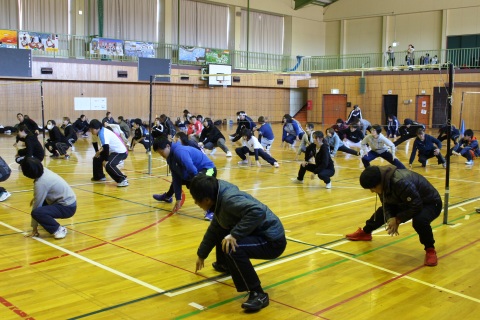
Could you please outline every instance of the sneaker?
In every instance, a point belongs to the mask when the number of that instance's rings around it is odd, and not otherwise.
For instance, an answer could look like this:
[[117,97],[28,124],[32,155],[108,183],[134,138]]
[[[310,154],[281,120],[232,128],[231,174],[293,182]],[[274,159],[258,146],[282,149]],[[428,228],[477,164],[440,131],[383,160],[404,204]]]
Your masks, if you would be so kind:
[[72,144],[71,149],[72,150],[70,151],[75,152],[75,148]]
[[468,165],[473,165],[474,163],[474,161],[472,160],[468,160],[470,161],[466,161],[465,164]]
[[445,168],[447,167],[447,164],[446,163],[442,163],[442,167]]
[[207,210],[204,217],[204,220],[208,221],[212,221],[213,219],[214,213],[212,211],[208,210]]
[[291,181],[296,184],[303,184],[303,180],[298,180],[298,178],[292,178]]
[[216,152],[217,151],[215,147],[214,150],[213,148],[209,154],[210,155],[212,155],[213,156]]
[[88,135],[86,134],[82,134],[82,138],[88,138]]
[[452,154],[456,156],[459,156],[461,154],[455,151],[452,151]]
[[117,182],[117,187],[125,187],[129,185],[128,181],[126,180],[128,179],[124,179],[122,182],[118,183]]
[[364,232],[363,229],[359,228],[358,229],[356,232],[349,234],[345,235],[348,240],[355,241],[371,241],[372,239],[372,235]]
[[61,239],[65,238],[67,233],[67,229],[65,227],[61,226],[59,226],[59,227],[55,233],[53,234],[55,239]]
[[91,181],[95,182],[102,181],[106,181],[106,177],[103,177],[99,179],[91,178]]
[[279,168],[279,163],[278,162],[274,162],[273,166],[276,168]]
[[249,163],[249,162],[246,158],[245,160],[239,161],[238,164],[241,165],[248,165]]
[[331,189],[332,187],[332,186],[331,182],[330,182],[326,184],[325,188],[327,189]]
[[365,155],[365,151],[362,149],[360,149],[359,154],[360,157],[363,157]]
[[226,157],[232,157],[232,153],[229,151],[226,153]]
[[0,196],[0,202],[3,202],[4,201],[11,196],[11,195],[12,194],[7,191],[3,192],[2,192]]
[[428,248],[425,250],[426,252],[424,264],[424,265],[429,266],[436,266],[438,262],[437,263],[437,258],[435,249],[433,248]]
[[70,159],[70,155],[66,154],[65,153],[64,159]]
[[241,305],[242,308],[248,311],[257,311],[269,305],[269,298],[267,293],[260,293],[251,291],[248,300]]
[[226,273],[229,274],[229,272],[228,268],[224,265],[217,262],[213,262],[212,265],[215,271],[222,273]]
[[168,202],[166,203],[171,203],[173,202],[173,198],[171,197],[168,198],[166,195],[166,193],[162,193],[164,194],[154,194],[153,197],[155,200],[159,201]]

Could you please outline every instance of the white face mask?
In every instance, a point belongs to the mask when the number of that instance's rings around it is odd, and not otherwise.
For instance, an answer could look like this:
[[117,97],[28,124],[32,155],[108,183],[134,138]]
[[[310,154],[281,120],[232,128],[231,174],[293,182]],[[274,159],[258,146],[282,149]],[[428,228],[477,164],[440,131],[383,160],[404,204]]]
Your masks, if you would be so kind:
[[48,130],[54,129],[52,128],[54,127],[53,124],[48,124],[47,127]]

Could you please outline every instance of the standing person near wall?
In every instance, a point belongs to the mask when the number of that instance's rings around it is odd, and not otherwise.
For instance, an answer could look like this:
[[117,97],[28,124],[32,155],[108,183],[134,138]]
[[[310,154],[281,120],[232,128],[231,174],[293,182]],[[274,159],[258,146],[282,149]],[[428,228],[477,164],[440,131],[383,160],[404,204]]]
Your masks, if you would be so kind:
[[389,66],[394,67],[395,65],[395,54],[393,49],[392,46],[389,46],[386,52],[387,62],[387,67]]
[[354,105],[354,107],[352,111],[350,113],[346,121],[346,124],[354,123],[358,120],[360,120],[363,118],[360,107],[358,105]]

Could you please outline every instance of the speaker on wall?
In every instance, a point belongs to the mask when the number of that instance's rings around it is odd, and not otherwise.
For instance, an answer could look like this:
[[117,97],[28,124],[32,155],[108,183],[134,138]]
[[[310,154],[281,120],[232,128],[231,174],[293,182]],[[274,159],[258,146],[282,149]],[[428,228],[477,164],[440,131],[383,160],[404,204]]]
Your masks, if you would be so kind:
[[277,79],[277,85],[283,85],[284,82],[283,79]]
[[239,83],[240,81],[240,76],[233,76],[232,79],[233,82],[235,82]]
[[43,67],[45,68],[41,68],[41,74],[51,74],[53,73],[53,69],[51,68]]
[[181,74],[180,76],[180,80],[189,80],[189,78],[188,74]]
[[120,78],[126,78],[128,77],[128,73],[129,72],[120,70],[118,71],[117,72],[117,77]]

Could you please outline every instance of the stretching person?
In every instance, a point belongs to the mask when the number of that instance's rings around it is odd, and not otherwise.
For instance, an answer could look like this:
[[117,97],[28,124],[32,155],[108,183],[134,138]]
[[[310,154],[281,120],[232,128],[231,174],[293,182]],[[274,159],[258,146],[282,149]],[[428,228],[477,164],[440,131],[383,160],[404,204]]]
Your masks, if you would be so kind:
[[312,123],[306,123],[305,133],[302,137],[301,142],[296,155],[295,160],[299,160],[298,159],[302,152],[305,153],[309,145],[310,145],[315,142],[314,141],[313,135],[314,131],[314,124]]
[[258,119],[258,122],[260,126],[261,127],[255,128],[258,132],[258,139],[260,143],[266,152],[269,153],[270,151],[271,145],[273,144],[274,140],[274,134],[271,125],[266,120],[264,116],[260,116]]
[[242,133],[244,129],[255,130],[256,126],[255,122],[244,112],[246,111],[241,111],[237,112],[238,117],[237,120],[237,128],[235,133],[229,136],[232,143],[236,142],[242,138]]
[[261,165],[258,157],[260,157],[276,168],[280,167],[279,166],[278,162],[272,157],[264,151],[262,146],[259,142],[257,138],[253,135],[251,130],[245,129],[242,134],[243,142],[243,146],[235,149],[236,153],[242,160],[237,164],[249,164],[249,160],[247,159],[246,155],[254,155],[257,166],[261,168]]
[[[439,128],[438,135],[437,139],[440,141],[443,141],[447,139],[448,125],[449,124],[444,124]],[[457,143],[460,136],[460,134],[459,129],[458,129],[453,125],[451,125],[450,134],[450,138],[455,145]]]
[[[168,191],[162,194],[154,194],[153,197],[155,200],[169,203],[173,202],[172,196],[175,195],[176,202],[172,211],[175,213],[181,208],[185,200],[182,196],[182,184],[189,188],[191,180],[198,174],[203,174],[211,176],[216,176],[217,171],[213,162],[203,153],[197,149],[177,143],[173,143],[163,136],[154,141],[153,146],[153,150],[165,159],[171,170],[172,176],[172,181]],[[213,213],[205,212],[205,220],[211,220]],[[184,132],[179,132],[179,134]]]
[[49,233],[53,235],[55,239],[64,239],[67,233],[67,229],[59,224],[55,219],[64,219],[72,217],[75,213],[77,208],[76,199],[76,195],[65,180],[55,173],[44,167],[38,159],[31,157],[26,157],[20,164],[24,176],[34,180],[34,197],[32,200],[31,222],[32,230],[27,236],[34,237],[39,237],[38,226],[39,224]]
[[392,114],[391,113],[388,117],[387,130],[387,137],[389,138],[393,138],[395,139],[399,134],[399,122],[396,116]]
[[418,129],[417,133],[417,137],[414,142],[409,162],[410,169],[411,167],[416,155],[418,149],[419,157],[418,161],[421,163],[421,167],[426,167],[427,159],[434,157],[436,157],[439,165],[440,163],[446,169],[446,161],[441,152],[442,145],[440,141],[432,136],[425,134],[425,129]]
[[63,117],[63,124],[64,134],[65,138],[70,146],[71,146],[71,150],[74,151],[74,145],[78,138],[73,126],[70,121],[70,118],[68,117]]
[[360,156],[360,152],[349,148],[346,146],[344,144],[333,128],[328,128],[326,131],[326,137],[327,145],[329,145],[332,157],[335,157],[337,150],[350,154],[358,156]]
[[[292,182],[300,184],[303,183],[304,176],[307,171],[312,172],[311,179],[313,180],[316,174],[323,181],[326,183],[326,189],[331,189],[331,178],[335,173],[334,163],[330,156],[329,147],[326,141],[325,141],[323,132],[319,131],[315,131],[313,134],[313,143],[307,147],[305,154],[305,161],[300,166],[297,178],[293,178]],[[314,163],[310,162],[313,157],[315,159]]]
[[205,118],[203,122],[204,127],[200,135],[198,144],[200,148],[205,148],[203,149],[211,150],[210,155],[214,155],[216,151],[216,147],[218,147],[226,153],[226,157],[232,157],[232,153],[229,150],[225,143],[225,138],[218,128],[214,125],[212,120],[209,118]]
[[473,165],[475,161],[473,161],[476,157],[480,156],[480,151],[478,141],[474,135],[473,129],[465,130],[463,138],[461,138],[457,145],[452,149],[452,154],[456,155],[460,155],[466,158],[468,160],[464,163],[467,165]]
[[361,110],[358,105],[354,105],[354,107],[352,111],[350,113],[346,121],[347,124],[354,123],[358,120],[360,120],[363,118],[362,115]]
[[198,248],[195,273],[204,268],[205,260],[213,249],[216,248],[217,256],[222,255],[220,261],[224,261],[238,292],[249,291],[249,299],[240,306],[247,311],[257,311],[269,305],[269,295],[264,292],[259,278],[250,259],[275,259],[283,253],[286,247],[285,231],[279,218],[264,204],[249,194],[241,191],[234,185],[226,181],[218,180],[214,177],[199,175],[192,180],[190,192],[195,202],[200,208],[214,212],[212,220]]
[[150,137],[149,133],[143,125],[141,119],[137,118],[133,121],[134,135],[132,138],[130,146],[130,151],[133,151],[136,144],[138,143],[143,145],[147,153],[150,152],[150,143],[151,145]]
[[96,153],[93,159],[93,174],[92,181],[106,181],[105,175],[103,171],[103,162],[106,161],[105,168],[110,177],[117,182],[117,187],[125,187],[129,185],[126,175],[121,172],[117,167],[119,163],[127,158],[128,154],[127,148],[123,142],[112,130],[105,128],[99,120],[93,119],[89,124],[92,135],[92,143]]
[[305,133],[302,128],[298,121],[296,121],[293,117],[286,113],[283,118],[283,125],[282,142],[281,146],[290,145],[291,150],[295,150],[295,145],[297,141],[300,141]]
[[17,150],[17,153],[15,161],[19,163],[26,157],[34,157],[40,161],[43,161],[45,154],[44,149],[40,142],[39,143],[38,137],[29,131],[26,125],[20,125],[18,128],[18,134],[19,138],[23,140],[25,144],[25,148]]
[[76,132],[81,132],[83,138],[87,138],[88,137],[87,133],[89,130],[89,123],[88,123],[85,115],[83,114],[74,122],[73,126]]
[[404,125],[399,128],[400,138],[395,141],[394,144],[396,147],[405,141],[416,137],[417,130],[421,128],[421,129],[425,129],[424,125],[412,120],[408,118],[407,117],[404,121]]
[[[361,144],[363,151],[362,153],[365,154],[362,158],[362,162],[365,168],[370,167],[370,162],[378,157],[382,158],[394,165],[399,169],[405,169],[405,167],[395,156],[395,145],[388,139],[381,134],[382,129],[380,125],[376,124],[372,126],[371,133],[366,136],[363,140]],[[367,144],[371,150],[367,152]]]
[[344,141],[346,146],[350,148],[352,147],[356,147],[361,149],[361,142],[364,138],[364,134],[362,132],[358,127],[358,124],[354,123],[356,124],[350,124],[348,130],[344,131],[345,135],[345,137]]
[[59,128],[56,126],[56,122],[53,120],[48,120],[47,125],[47,129],[49,134],[49,138],[45,144],[45,148],[52,154],[51,157],[53,158],[57,158],[63,155],[65,159],[69,159],[70,156],[66,153],[70,147],[66,138],[61,132]]

